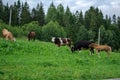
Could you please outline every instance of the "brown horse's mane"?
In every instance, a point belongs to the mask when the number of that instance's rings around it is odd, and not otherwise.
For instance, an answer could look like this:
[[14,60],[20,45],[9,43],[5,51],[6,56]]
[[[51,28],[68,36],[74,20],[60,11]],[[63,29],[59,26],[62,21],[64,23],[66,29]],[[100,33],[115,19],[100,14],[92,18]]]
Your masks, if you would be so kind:
[[2,34],[3,38],[5,38],[7,40],[15,41],[15,38],[14,38],[12,33],[5,28],[2,30]]

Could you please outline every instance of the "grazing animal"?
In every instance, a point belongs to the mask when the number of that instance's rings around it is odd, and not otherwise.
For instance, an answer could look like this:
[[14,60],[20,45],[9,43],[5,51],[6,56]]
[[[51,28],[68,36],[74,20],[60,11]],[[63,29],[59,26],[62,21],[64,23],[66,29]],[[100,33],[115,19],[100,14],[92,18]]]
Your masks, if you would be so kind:
[[94,49],[93,48],[89,48],[89,46],[92,42],[93,44],[93,41],[80,41],[76,43],[75,42],[74,47],[71,47],[71,51],[73,52],[77,50],[80,51],[82,49],[90,49],[90,54],[94,53]]
[[107,45],[99,45],[95,43],[93,43],[89,45],[90,48],[94,48],[95,49],[97,53],[99,58],[100,58],[100,51],[104,51],[107,52],[109,58],[110,54],[111,50],[112,51],[111,47]]
[[67,46],[71,47],[71,39],[69,38],[62,38],[52,37],[52,40],[51,41],[55,43],[57,46],[58,44],[58,47],[67,45]]
[[29,41],[33,39],[35,42],[35,34],[36,36],[35,32],[31,31],[30,33],[29,31],[28,38]]
[[12,33],[6,29],[5,28],[2,30],[2,34],[3,38],[5,38],[7,40],[16,41],[15,38],[14,38]]

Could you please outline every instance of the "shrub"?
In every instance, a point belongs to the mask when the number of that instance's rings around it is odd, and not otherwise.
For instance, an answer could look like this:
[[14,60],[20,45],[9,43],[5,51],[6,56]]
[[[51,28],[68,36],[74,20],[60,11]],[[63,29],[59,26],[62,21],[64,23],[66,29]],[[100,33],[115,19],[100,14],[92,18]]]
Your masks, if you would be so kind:
[[42,29],[41,25],[40,27],[37,21],[34,21],[28,24],[24,24],[26,25],[22,26],[22,30],[24,31],[24,36],[27,36],[30,31],[35,31],[36,33],[36,38],[40,40],[41,40]]
[[51,21],[51,23],[50,21],[47,25],[43,26],[42,31],[43,36],[43,40],[48,41],[50,41],[52,37],[66,37],[66,33],[63,28],[64,27],[62,27],[56,22]]

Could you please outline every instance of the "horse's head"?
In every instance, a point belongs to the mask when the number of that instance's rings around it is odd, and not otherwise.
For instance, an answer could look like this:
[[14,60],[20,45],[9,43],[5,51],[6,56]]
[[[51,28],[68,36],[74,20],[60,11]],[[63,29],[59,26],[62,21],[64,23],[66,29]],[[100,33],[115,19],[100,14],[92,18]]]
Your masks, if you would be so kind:
[[89,46],[90,48],[94,48],[98,46],[99,45],[95,43],[91,43]]
[[7,32],[8,32],[8,30],[4,28],[2,31],[2,33]]

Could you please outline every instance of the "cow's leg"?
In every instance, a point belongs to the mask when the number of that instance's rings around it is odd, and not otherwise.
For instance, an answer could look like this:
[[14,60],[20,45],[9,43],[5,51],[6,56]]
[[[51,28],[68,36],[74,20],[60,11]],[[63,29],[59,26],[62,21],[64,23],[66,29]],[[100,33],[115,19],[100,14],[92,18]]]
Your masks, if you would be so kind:
[[79,50],[79,53],[81,53],[81,50]]
[[60,47],[60,44],[55,44],[59,47]]
[[78,49],[79,53],[81,53],[81,49]]
[[67,44],[70,48],[71,48],[71,44]]
[[94,49],[92,48],[90,48],[90,54],[91,56],[94,52]]

